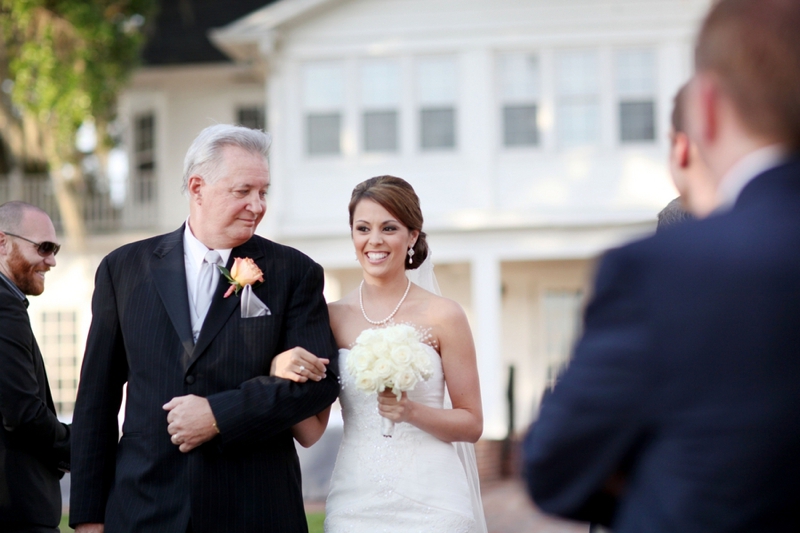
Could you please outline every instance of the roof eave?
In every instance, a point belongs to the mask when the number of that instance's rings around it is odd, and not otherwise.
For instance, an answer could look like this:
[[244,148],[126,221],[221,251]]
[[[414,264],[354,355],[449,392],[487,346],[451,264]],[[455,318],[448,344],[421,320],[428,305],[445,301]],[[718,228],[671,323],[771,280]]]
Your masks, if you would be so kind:
[[260,57],[267,56],[274,50],[278,29],[283,25],[292,21],[299,17],[333,2],[337,0],[280,0],[225,26],[208,31],[209,38],[215,46],[233,59],[239,61],[253,61]]

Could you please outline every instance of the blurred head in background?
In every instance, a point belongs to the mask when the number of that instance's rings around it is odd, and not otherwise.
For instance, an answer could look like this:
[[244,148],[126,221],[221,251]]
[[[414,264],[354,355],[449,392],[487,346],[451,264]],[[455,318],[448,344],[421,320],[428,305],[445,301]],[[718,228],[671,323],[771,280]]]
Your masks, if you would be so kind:
[[721,0],[713,6],[700,31],[695,52],[695,74],[687,90],[684,114],[690,138],[696,143],[701,156],[710,169],[716,188],[731,169],[746,156],[762,148],[777,147],[788,154],[800,152],[800,36],[800,3],[796,0]]
[[688,85],[683,85],[674,98],[674,105],[671,117],[669,167],[673,181],[680,195],[680,199],[683,209],[698,217],[705,217],[717,207],[715,180],[699,153],[697,145],[691,140],[686,130],[685,104]]

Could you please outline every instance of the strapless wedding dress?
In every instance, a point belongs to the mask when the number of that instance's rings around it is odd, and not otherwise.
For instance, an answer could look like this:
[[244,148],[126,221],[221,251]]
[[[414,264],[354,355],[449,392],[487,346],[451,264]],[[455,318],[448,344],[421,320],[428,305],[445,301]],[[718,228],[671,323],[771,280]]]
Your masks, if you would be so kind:
[[[350,350],[342,349],[338,358],[342,385],[340,399],[344,424],[343,438],[338,454],[326,507],[325,532],[330,533],[410,533],[414,532],[469,533],[477,531],[466,474],[453,444],[444,442],[408,423],[396,424],[392,438],[383,437],[376,396],[359,391],[347,371],[346,360]],[[426,343],[425,348],[435,366],[433,376],[427,381],[418,383],[408,395],[411,400],[438,408],[444,406],[444,380],[440,355]]]

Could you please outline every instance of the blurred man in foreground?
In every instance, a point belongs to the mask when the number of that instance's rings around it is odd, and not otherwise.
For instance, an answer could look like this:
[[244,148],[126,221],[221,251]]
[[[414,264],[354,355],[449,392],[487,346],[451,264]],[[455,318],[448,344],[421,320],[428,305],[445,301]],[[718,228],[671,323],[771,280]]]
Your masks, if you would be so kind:
[[533,499],[544,511],[576,519],[610,522],[615,533],[666,532],[787,532],[800,530],[800,417],[796,416],[800,398],[800,195],[800,8],[798,0],[723,0],[715,4],[702,26],[696,49],[696,72],[687,92],[686,113],[689,135],[710,170],[718,206],[712,216],[607,253],[599,269],[592,303],[587,309],[585,331],[570,366],[546,402],[525,443],[526,476]]

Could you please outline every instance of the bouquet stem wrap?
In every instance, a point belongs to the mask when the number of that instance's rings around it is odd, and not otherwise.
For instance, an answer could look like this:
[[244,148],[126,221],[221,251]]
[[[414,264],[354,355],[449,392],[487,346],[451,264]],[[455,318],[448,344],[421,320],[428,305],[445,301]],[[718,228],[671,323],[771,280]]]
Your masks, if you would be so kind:
[[392,438],[395,426],[395,422],[385,417],[381,417],[382,427],[382,433],[385,438]]
[[[432,376],[433,366],[430,357],[423,347],[422,335],[413,327],[404,323],[383,328],[365,330],[360,334],[347,359],[347,370],[354,377],[356,388],[368,393],[378,393],[390,388],[399,400],[403,392],[412,391],[417,383],[428,379]],[[392,437],[395,423],[388,419],[381,417],[382,434],[386,437]]]

